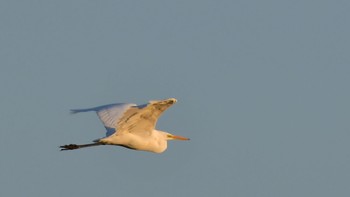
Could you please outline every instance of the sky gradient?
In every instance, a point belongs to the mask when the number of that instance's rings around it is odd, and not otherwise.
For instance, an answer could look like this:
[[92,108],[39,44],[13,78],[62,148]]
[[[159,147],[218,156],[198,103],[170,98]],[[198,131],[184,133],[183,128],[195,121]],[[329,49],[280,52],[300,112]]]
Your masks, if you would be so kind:
[[[196,196],[307,197],[350,196],[350,167],[350,104],[350,50],[349,1],[311,1],[259,0],[243,1],[81,1],[1,1],[0,6],[0,102],[0,196],[82,196],[86,197],[107,196]],[[70,143],[87,143],[104,135],[104,128],[94,113],[71,115],[68,109],[92,107],[110,103],[127,102],[142,104],[152,100],[170,98],[175,97],[179,101],[160,118],[157,128],[178,135],[189,137],[190,141],[170,141],[167,152],[156,154],[107,146],[60,152],[58,146]]]

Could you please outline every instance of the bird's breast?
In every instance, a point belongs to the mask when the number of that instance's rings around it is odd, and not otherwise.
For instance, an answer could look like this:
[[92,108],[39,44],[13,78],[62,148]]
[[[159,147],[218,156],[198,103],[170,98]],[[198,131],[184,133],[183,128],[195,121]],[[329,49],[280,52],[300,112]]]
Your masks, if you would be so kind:
[[167,142],[166,140],[158,139],[157,137],[153,136],[147,136],[147,137],[131,134],[133,133],[126,133],[128,134],[118,135],[113,135],[103,139],[101,139],[101,142],[103,142],[107,144],[118,145],[137,150],[147,151],[156,153],[160,153],[165,151],[167,147]]

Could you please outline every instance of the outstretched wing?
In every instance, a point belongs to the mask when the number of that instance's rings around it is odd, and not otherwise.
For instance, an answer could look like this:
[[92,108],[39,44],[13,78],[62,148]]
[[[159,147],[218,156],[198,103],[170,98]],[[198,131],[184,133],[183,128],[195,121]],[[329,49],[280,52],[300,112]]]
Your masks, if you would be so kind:
[[173,98],[157,101],[150,101],[148,104],[132,107],[125,111],[124,115],[117,123],[116,127],[119,132],[125,132],[136,133],[141,136],[150,135],[155,128],[158,119],[164,111],[174,104],[177,100]]
[[97,107],[85,109],[77,109],[71,110],[71,113],[76,113],[94,111],[96,112],[99,118],[104,125],[107,131],[106,136],[110,136],[111,135],[117,131],[115,126],[120,119],[123,118],[125,112],[129,109],[134,106],[136,106],[136,104],[126,103],[116,103],[118,104],[113,104],[105,105]]
[[78,113],[82,112],[95,111],[107,130],[106,137],[116,133],[121,133],[125,132],[136,133],[141,136],[150,135],[155,128],[158,119],[164,111],[178,101],[173,98],[169,99],[156,101],[151,101],[147,104],[137,106],[136,104],[126,103],[121,103],[105,105],[93,108],[85,109],[75,109],[70,111],[73,113]]

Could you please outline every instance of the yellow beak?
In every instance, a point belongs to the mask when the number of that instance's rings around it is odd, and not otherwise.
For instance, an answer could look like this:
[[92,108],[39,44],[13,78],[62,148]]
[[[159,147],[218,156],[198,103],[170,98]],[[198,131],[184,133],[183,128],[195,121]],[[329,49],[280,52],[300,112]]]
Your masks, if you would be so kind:
[[175,140],[190,140],[190,139],[182,136],[172,135],[171,138]]

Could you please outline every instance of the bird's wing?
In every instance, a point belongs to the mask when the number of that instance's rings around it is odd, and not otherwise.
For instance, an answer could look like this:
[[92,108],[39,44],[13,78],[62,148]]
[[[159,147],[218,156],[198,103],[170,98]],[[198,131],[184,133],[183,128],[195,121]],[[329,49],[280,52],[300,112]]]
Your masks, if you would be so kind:
[[158,119],[164,111],[174,104],[176,101],[176,99],[166,99],[168,100],[155,101],[151,101],[147,104],[138,106],[131,107],[125,111],[124,116],[121,117],[117,123],[116,127],[119,132],[123,132],[136,133],[141,136],[150,135],[155,128]]
[[115,126],[119,120],[123,118],[126,111],[135,106],[136,106],[136,104],[126,103],[117,103],[119,104],[114,104],[106,105],[94,108],[94,111],[96,111],[97,115],[104,125],[107,131],[106,136],[110,136],[111,135],[117,131]]

